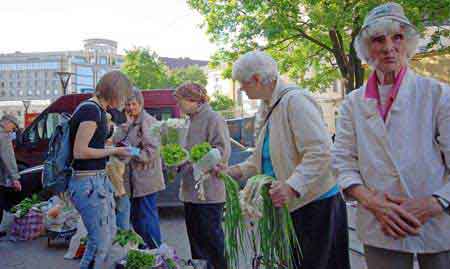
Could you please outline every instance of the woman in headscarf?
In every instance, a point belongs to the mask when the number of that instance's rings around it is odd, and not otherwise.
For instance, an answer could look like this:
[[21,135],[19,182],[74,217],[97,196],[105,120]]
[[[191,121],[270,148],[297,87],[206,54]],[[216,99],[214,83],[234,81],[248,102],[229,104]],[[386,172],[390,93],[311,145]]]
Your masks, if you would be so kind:
[[[180,198],[184,203],[186,225],[193,259],[204,259],[208,261],[208,269],[223,269],[227,268],[224,246],[224,235],[221,224],[225,199],[225,190],[224,183],[216,177],[212,176],[204,182],[204,199],[200,199],[200,193],[195,187],[196,183],[194,179],[192,164],[186,164],[181,169],[182,178],[180,192]],[[231,150],[229,133],[227,125],[223,117],[216,112],[214,112],[208,102],[209,99],[205,88],[195,83],[185,83],[178,87],[174,94],[178,104],[182,111],[187,114],[190,120],[190,124],[187,135],[185,147],[188,151],[195,145],[206,142],[220,151],[222,158],[222,164],[227,165]]]
[[416,51],[419,35],[416,29],[405,15],[402,7],[395,3],[387,3],[374,8],[367,16],[355,42],[355,48],[360,59],[368,63],[373,70],[366,84],[348,95],[342,105],[333,149],[334,165],[339,185],[348,199],[353,199],[359,201],[356,221],[358,234],[364,246],[368,269],[413,268],[414,255],[417,254],[420,268],[444,269],[450,267],[450,217],[449,213],[450,193],[450,184],[448,175],[450,171],[450,92],[449,86],[432,79],[417,75],[409,68],[408,63]]

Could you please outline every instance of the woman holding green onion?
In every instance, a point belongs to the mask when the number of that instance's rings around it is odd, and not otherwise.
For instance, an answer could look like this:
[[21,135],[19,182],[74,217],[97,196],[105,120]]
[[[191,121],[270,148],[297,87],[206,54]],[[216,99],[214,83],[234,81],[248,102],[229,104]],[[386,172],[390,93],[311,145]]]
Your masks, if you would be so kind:
[[321,109],[310,95],[293,84],[288,84],[282,81],[278,73],[277,63],[268,55],[263,52],[255,51],[242,56],[233,64],[233,79],[240,82],[242,91],[245,91],[250,99],[261,99],[268,107],[254,153],[246,162],[228,169],[227,173],[234,178],[243,180],[258,174],[269,175],[277,180],[272,184],[269,193],[274,207],[281,207],[287,204],[289,208],[298,240],[300,244],[302,255],[296,251],[295,268],[310,269],[350,269],[348,250],[348,238],[346,208],[335,180],[331,173],[331,157],[330,148],[331,142],[323,120]]
[[[180,199],[184,204],[186,223],[192,256],[195,259],[203,259],[208,261],[208,269],[226,269],[227,265],[224,248],[224,234],[221,224],[225,199],[225,190],[224,183],[216,177],[212,176],[204,181],[204,195],[200,195],[199,191],[195,186],[196,182],[194,179],[192,164],[186,164],[179,169],[182,176],[180,191]],[[222,158],[222,164],[227,166],[231,149],[229,132],[224,118],[214,111],[208,103],[209,99],[205,88],[195,83],[185,83],[177,88],[174,94],[181,111],[189,116],[190,123],[186,139],[185,148],[190,151],[193,146],[206,142],[220,151]],[[198,197],[204,196],[204,200]]]

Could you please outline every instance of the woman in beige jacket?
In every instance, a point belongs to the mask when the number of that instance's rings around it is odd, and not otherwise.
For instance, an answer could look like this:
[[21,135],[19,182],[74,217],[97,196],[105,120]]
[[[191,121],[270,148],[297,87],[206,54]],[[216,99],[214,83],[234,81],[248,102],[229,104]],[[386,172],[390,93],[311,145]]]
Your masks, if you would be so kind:
[[415,53],[419,39],[418,32],[405,15],[402,7],[394,3],[387,3],[374,8],[367,16],[361,30],[356,39],[355,47],[361,60],[366,61],[373,69],[366,84],[348,95],[342,104],[333,151],[335,168],[338,182],[348,199],[353,199],[359,201],[356,219],[358,236],[364,245],[367,264],[369,269],[413,269],[415,254],[422,269],[439,269],[450,268],[450,184],[448,175],[450,171],[450,87],[435,80],[417,75],[408,67],[408,61]]
[[232,167],[227,171],[232,177],[238,180],[245,180],[257,174],[263,174],[274,177],[276,181],[271,187],[270,193],[274,205],[280,207],[287,204],[290,210],[296,233],[302,249],[302,257],[295,257],[295,268],[310,269],[350,269],[348,251],[348,236],[345,204],[340,194],[336,182],[331,173],[330,137],[326,129],[320,107],[306,91],[300,89],[295,85],[284,82],[278,74],[277,62],[265,53],[258,51],[243,54],[233,65],[233,78],[240,83],[242,91],[246,93],[250,99],[258,99],[264,101],[267,106],[261,126],[254,153],[245,162]]
[[131,220],[134,230],[143,238],[145,242],[150,248],[154,248],[160,245],[161,241],[160,223],[157,206],[157,193],[165,188],[162,170],[162,164],[158,149],[160,144],[159,139],[151,135],[151,126],[158,121],[144,110],[144,99],[142,94],[139,90],[135,89],[132,95],[126,102],[126,110],[128,118],[127,123],[121,125],[116,132],[114,136],[114,143],[125,144],[138,148],[139,152],[129,160],[126,166],[124,177],[124,182],[125,188],[131,199]]

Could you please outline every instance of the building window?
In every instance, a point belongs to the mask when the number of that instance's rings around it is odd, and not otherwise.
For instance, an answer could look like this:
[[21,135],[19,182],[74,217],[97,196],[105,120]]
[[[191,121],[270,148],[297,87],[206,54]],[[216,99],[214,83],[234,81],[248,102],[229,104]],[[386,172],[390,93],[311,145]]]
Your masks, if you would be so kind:
[[59,90],[57,89],[54,90],[54,95],[58,95],[59,94]]
[[33,95],[33,91],[29,89],[27,92],[28,97],[29,96]]
[[51,95],[51,90],[47,89],[45,92],[47,96]]
[[6,91],[2,90],[1,92],[0,90],[0,96],[2,97],[6,96]]
[[1,81],[3,82],[0,82],[0,87],[3,88],[5,87],[5,82]]
[[22,85],[21,81],[18,81],[17,83],[17,87],[21,87]]
[[9,82],[9,87],[12,88],[14,88],[14,85],[12,81]]
[[36,90],[35,93],[35,95],[40,96],[38,95],[42,95],[41,94],[40,90]]
[[36,79],[34,82],[35,87],[38,87],[38,81]]
[[99,64],[106,65],[107,63],[107,57],[105,56],[101,56],[99,60]]
[[19,90],[18,92],[19,96],[23,96],[24,95],[24,91],[23,90]]

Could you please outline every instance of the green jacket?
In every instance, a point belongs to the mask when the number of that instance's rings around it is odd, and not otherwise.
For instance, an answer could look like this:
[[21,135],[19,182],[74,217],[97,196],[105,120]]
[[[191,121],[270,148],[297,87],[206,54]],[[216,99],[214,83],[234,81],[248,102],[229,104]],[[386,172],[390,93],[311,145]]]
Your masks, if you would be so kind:
[[4,129],[0,124],[0,185],[6,186],[10,186],[12,180],[18,180],[20,177],[17,166],[13,147],[11,139],[8,132],[7,133]]

